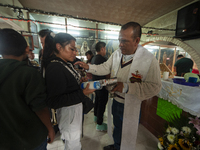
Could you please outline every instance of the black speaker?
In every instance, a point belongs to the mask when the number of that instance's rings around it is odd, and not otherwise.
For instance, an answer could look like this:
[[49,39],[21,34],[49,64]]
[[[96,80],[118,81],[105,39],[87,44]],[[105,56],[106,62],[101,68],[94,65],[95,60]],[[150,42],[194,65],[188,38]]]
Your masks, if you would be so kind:
[[184,39],[193,38],[197,37],[196,38],[200,37],[200,1],[198,1],[183,8],[178,11],[177,18],[176,31],[176,35],[175,37]]

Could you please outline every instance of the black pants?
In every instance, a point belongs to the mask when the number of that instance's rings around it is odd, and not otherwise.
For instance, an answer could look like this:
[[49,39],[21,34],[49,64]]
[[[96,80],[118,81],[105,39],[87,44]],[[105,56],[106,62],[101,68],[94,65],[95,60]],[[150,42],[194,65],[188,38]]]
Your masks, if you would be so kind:
[[96,90],[95,93],[96,94],[95,98],[94,113],[94,114],[97,118],[97,124],[101,125],[103,122],[103,115],[105,111],[106,106],[108,99],[108,92],[105,88],[104,86],[103,89],[99,90]]

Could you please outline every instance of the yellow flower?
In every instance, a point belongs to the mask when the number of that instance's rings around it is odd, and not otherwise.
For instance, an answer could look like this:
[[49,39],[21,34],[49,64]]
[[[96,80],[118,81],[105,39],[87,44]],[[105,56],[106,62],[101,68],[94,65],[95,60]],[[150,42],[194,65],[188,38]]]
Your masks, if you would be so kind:
[[163,137],[160,137],[159,140],[161,144],[162,146],[163,144]]
[[179,142],[179,144],[183,150],[191,150],[192,146],[192,142],[191,144],[188,140],[186,143],[183,139],[179,139],[178,144]]
[[176,144],[174,145],[170,144],[168,148],[168,150],[180,150],[180,149]]
[[161,142],[163,142],[163,137],[160,137],[159,140]]

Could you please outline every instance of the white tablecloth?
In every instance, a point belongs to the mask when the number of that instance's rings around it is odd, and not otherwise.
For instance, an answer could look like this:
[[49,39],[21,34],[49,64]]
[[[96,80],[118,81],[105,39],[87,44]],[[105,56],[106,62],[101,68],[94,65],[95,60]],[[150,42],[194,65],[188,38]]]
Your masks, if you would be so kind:
[[165,100],[167,100],[185,111],[190,113],[193,115],[200,117],[200,87],[195,87],[182,85],[174,83],[173,82],[170,78],[168,81],[166,81],[162,80],[162,88],[158,95],[157,96],[164,99]]

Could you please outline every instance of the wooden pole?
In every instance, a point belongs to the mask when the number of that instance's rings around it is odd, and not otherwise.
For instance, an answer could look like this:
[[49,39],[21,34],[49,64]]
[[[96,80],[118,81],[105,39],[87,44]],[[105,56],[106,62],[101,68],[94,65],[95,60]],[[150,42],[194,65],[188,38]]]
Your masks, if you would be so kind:
[[65,18],[66,31],[66,34],[68,30],[67,25],[67,18]]
[[[98,40],[97,37],[98,39],[98,30],[96,30],[95,34],[96,42],[97,44]],[[99,29],[98,28],[98,24],[96,22],[96,29]]]
[[[28,22],[28,32],[32,32],[31,29],[30,22]],[[27,12],[27,19],[29,20],[30,19],[29,14],[29,12]]]
[[160,63],[160,61],[161,49],[159,45],[159,49],[158,58],[158,63]]
[[174,72],[174,67],[176,55],[176,47],[175,47],[173,59],[172,68],[172,72]]

